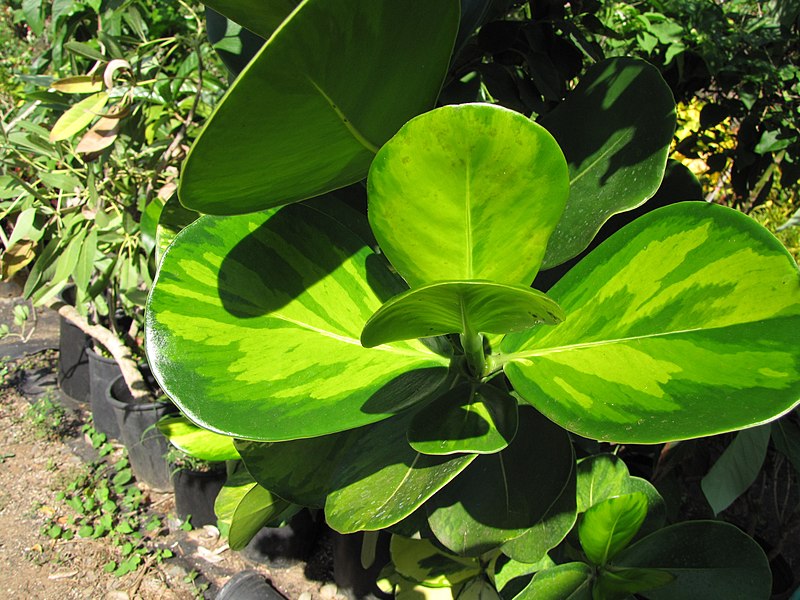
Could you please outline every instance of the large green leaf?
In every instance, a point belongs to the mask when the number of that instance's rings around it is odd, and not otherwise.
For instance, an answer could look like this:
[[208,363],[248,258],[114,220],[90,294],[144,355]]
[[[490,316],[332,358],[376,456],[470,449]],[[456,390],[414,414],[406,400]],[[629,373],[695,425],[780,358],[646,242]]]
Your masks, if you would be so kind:
[[193,422],[213,431],[246,439],[276,441],[323,435],[379,421],[423,399],[446,379],[448,360],[418,342],[396,343],[365,350],[358,340],[365,321],[385,300],[401,290],[399,281],[361,239],[335,219],[309,206],[293,205],[277,211],[227,218],[203,217],[182,231],[165,254],[148,304],[146,320],[147,354],[156,377],[164,390]]
[[732,525],[716,521],[695,521],[681,523],[662,529],[631,545],[617,556],[613,563],[617,566],[661,569],[675,576],[674,581],[662,587],[640,593],[650,600],[706,600],[710,598],[723,598],[731,600],[765,600],[770,597],[771,585],[771,573],[767,559],[763,551],[755,541]]
[[234,550],[244,548],[256,533],[268,523],[278,518],[283,514],[293,509],[291,504],[273,494],[256,483],[241,463],[232,472],[215,500],[215,510],[221,530],[228,538],[229,545]]
[[562,322],[564,314],[559,306],[544,294],[526,286],[501,284],[487,281],[442,281],[413,289],[396,296],[383,305],[367,322],[361,336],[362,345],[372,347],[388,342],[456,333],[471,335],[477,333],[504,333],[524,330],[543,323],[552,325]]
[[491,385],[476,385],[463,383],[444,394],[422,409],[414,416],[407,434],[410,445],[416,450],[425,454],[442,455],[458,453],[477,453],[484,454],[497,452],[507,447],[517,433],[517,401],[506,392]]
[[739,432],[707,474],[701,481],[701,488],[713,511],[715,516],[727,508],[753,484],[762,468],[767,454],[771,429],[768,424]]
[[387,419],[365,428],[361,434],[356,436],[344,451],[331,479],[331,490],[325,504],[326,521],[334,529],[342,533],[350,533],[361,530],[378,530],[394,525],[411,514],[437,492],[468,467],[475,458],[476,454],[464,454],[452,456],[433,456],[420,453],[410,447],[406,440],[406,433],[412,413],[407,413],[392,419]]
[[566,162],[559,148],[548,131],[517,113],[495,105],[468,104],[459,106],[445,106],[420,116],[407,123],[376,155],[368,177],[369,219],[382,250],[412,288],[434,281],[486,279],[501,283],[530,285],[539,268],[546,244],[561,215],[569,192]]
[[587,557],[595,565],[603,566],[631,542],[647,515],[647,497],[642,493],[633,493],[607,499],[589,508],[583,516],[578,529],[580,543]]
[[204,4],[253,32],[263,38],[269,38],[285,19],[300,4],[299,0],[271,0],[267,2],[260,0],[202,0]]
[[331,492],[332,479],[345,451],[353,440],[365,432],[366,427],[323,436],[273,443],[268,443],[237,440],[236,447],[249,471],[259,484],[291,502],[313,508],[323,508],[327,495]]
[[[195,142],[183,168],[179,192],[183,205],[203,213],[234,214],[254,211],[312,197],[363,179],[376,152],[407,120],[433,106],[449,62],[459,18],[458,0],[359,1],[306,0],[283,22],[234,83]],[[243,10],[253,10],[256,3],[248,1]]]
[[592,569],[586,563],[574,562],[559,565],[542,571],[536,574],[530,584],[517,595],[514,600],[592,600],[591,586],[593,575]]
[[569,164],[570,196],[562,218],[550,239],[543,262],[543,268],[553,267],[580,253],[588,245],[603,223],[613,214],[636,207],[655,194],[663,178],[669,149],[676,123],[675,107],[671,92],[656,68],[641,60],[630,58],[611,58],[592,67],[569,97],[540,121],[559,142]]
[[517,561],[528,563],[534,563],[547,558],[547,552],[558,545],[570,532],[577,519],[576,500],[576,484],[575,469],[558,500],[550,507],[545,515],[537,524],[530,528],[522,535],[508,542],[502,546],[503,553]]
[[626,600],[634,594],[660,587],[674,580],[674,576],[665,571],[654,569],[647,569],[632,568],[628,569],[605,569],[601,570],[593,591],[595,597],[604,600]]
[[610,238],[567,274],[548,294],[566,311],[566,320],[557,327],[506,336],[501,347],[506,372],[518,393],[552,420],[585,437],[620,442],[654,443],[720,433],[766,421],[789,410],[800,398],[800,355],[795,334],[800,326],[800,282],[797,265],[779,241],[745,215],[720,206],[688,202],[650,212]]
[[463,473],[425,505],[429,515],[429,524],[437,539],[446,547],[459,554],[477,556],[523,534],[528,529],[540,521],[559,498],[571,479],[574,461],[572,449],[567,433],[528,407],[520,407],[518,432],[512,443],[500,453],[479,456]]
[[171,444],[188,455],[198,459],[212,462],[217,461],[236,460],[240,457],[234,446],[233,438],[209,431],[199,427],[180,414],[179,416],[166,416],[159,420],[157,424],[158,428]]

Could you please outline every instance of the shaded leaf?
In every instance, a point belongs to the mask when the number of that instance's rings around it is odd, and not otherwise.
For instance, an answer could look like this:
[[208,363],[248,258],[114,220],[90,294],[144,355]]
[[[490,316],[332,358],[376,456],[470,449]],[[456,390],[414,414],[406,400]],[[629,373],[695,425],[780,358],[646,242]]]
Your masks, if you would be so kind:
[[[410,118],[433,106],[447,69],[460,13],[457,0],[408,0],[404,2],[344,0],[332,4],[324,0],[305,0],[283,23],[234,83],[193,145],[182,172],[179,191],[182,203],[190,209],[216,214],[240,214],[307,199],[363,179],[378,148]],[[220,2],[212,7],[224,11]]]
[[676,122],[675,107],[671,92],[656,68],[642,60],[631,58],[611,58],[593,66],[581,80],[575,90],[554,110],[541,119],[541,124],[551,132],[563,150],[569,165],[570,195],[563,215],[550,239],[543,262],[543,268],[553,267],[580,253],[588,245],[603,223],[613,214],[636,207],[656,192],[664,175],[666,161]]
[[461,384],[448,391],[418,412],[413,419],[407,433],[409,444],[416,450],[425,454],[442,455],[458,453],[493,453],[504,449],[513,439],[517,430],[517,401],[507,393],[490,385],[479,385]]
[[542,571],[536,574],[530,584],[517,595],[514,600],[592,600],[591,585],[593,575],[591,567],[584,563],[574,562],[559,565]]

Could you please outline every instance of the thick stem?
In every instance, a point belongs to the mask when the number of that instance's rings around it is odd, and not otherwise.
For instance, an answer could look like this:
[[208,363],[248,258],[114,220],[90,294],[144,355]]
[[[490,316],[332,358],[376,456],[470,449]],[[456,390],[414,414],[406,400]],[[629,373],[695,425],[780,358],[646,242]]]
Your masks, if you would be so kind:
[[136,363],[133,359],[130,350],[108,329],[100,325],[91,325],[73,306],[56,301],[49,305],[79,329],[93,338],[109,351],[119,366],[125,381],[134,399],[138,401],[153,400]]
[[468,332],[460,335],[461,344],[464,351],[468,367],[472,375],[478,378],[482,378],[485,374],[486,370],[486,362],[483,345],[483,338],[482,334]]

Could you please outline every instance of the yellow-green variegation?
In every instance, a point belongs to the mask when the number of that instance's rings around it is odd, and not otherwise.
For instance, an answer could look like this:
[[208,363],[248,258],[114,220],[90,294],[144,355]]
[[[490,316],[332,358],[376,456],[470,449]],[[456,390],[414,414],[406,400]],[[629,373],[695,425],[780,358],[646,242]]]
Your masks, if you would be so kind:
[[560,326],[507,335],[502,344],[505,371],[519,395],[566,429],[590,438],[620,442],[656,443],[730,431],[768,421],[791,409],[800,399],[800,354],[796,335],[800,327],[800,273],[794,260],[774,237],[746,216],[731,209],[699,203],[680,203],[647,214],[611,237],[574,268],[548,293],[565,310],[566,318]]
[[147,348],[153,372],[163,388],[189,418],[206,429],[246,439],[273,441],[310,437],[342,431],[384,419],[408,407],[435,391],[447,376],[449,359],[418,341],[400,342],[365,349],[358,340],[365,322],[381,303],[403,289],[401,282],[363,240],[335,218],[309,206],[291,205],[282,209],[234,217],[203,217],[183,230],[165,253],[149,302],[146,322]]

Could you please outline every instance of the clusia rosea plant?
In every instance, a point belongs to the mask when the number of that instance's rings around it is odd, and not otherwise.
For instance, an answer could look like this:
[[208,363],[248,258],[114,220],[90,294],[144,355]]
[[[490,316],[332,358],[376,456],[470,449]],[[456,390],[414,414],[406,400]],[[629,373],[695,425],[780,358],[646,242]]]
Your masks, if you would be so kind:
[[[156,378],[188,418],[206,429],[234,438],[251,482],[230,508],[231,536],[242,538],[293,505],[322,508],[329,526],[343,533],[391,528],[395,589],[441,590],[459,598],[492,598],[516,575],[528,577],[516,598],[625,598],[636,592],[652,598],[695,598],[698,574],[733,598],[755,598],[769,595],[769,570],[761,548],[731,525],[709,522],[664,526],[663,503],[650,483],[631,476],[615,457],[601,455],[575,462],[574,436],[618,443],[654,444],[741,429],[773,419],[794,407],[800,395],[796,333],[800,317],[800,280],[796,264],[776,239],[747,217],[727,208],[701,203],[679,203],[645,214],[596,248],[545,294],[530,287],[543,263],[550,267],[580,253],[608,215],[641,202],[656,190],[664,169],[666,147],[637,156],[635,139],[600,134],[631,99],[608,103],[648,77],[647,66],[623,59],[599,66],[575,99],[540,124],[508,109],[483,103],[439,107],[397,125],[399,131],[378,143],[362,129],[358,110],[316,80],[313,61],[291,63],[293,43],[321,20],[351,42],[362,25],[380,49],[380,26],[392,30],[392,52],[402,52],[403,28],[422,9],[428,18],[453,23],[444,5],[348,2],[349,21],[329,1],[307,0],[292,11],[237,81],[194,148],[183,173],[182,202],[191,208],[224,216],[203,216],[180,233],[165,254],[147,306],[147,350]],[[283,117],[325,124],[318,140],[301,128],[289,142],[236,129],[242,150],[224,146],[278,62],[282,67],[279,85],[291,88],[287,64],[299,70],[296,113],[286,97]],[[357,176],[357,163],[367,166],[368,219],[338,200],[334,191]],[[589,110],[599,89],[606,89],[605,114],[585,114],[591,149],[575,141],[574,114]],[[421,98],[432,85],[402,69]],[[282,123],[281,135],[292,136],[290,123]],[[366,124],[378,113],[364,109]],[[327,53],[320,63],[339,63]]]

